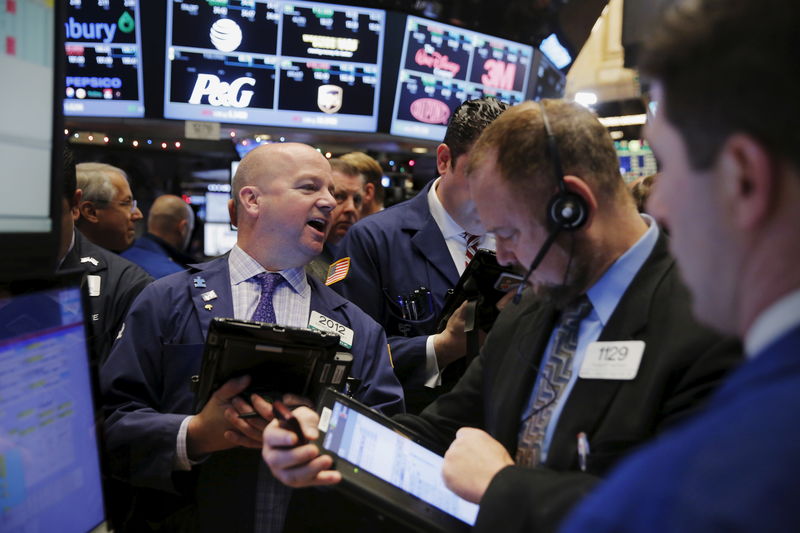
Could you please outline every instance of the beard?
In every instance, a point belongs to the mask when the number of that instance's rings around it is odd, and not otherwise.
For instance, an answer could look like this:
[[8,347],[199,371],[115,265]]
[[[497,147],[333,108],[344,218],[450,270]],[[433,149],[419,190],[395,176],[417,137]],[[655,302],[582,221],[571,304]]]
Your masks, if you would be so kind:
[[566,268],[563,281],[559,283],[538,283],[533,285],[532,290],[537,299],[545,304],[554,306],[558,310],[563,310],[579,296],[585,293],[592,276],[592,266],[596,260],[592,252],[582,245],[585,241],[576,242],[574,234],[570,245],[570,259]]

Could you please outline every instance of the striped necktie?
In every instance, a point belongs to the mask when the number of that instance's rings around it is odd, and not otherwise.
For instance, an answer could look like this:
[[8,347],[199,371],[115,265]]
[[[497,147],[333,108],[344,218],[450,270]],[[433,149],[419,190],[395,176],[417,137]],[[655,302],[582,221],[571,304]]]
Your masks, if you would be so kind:
[[278,273],[264,272],[252,277],[258,280],[261,286],[261,294],[259,302],[252,316],[253,321],[272,323],[276,323],[276,317],[273,304],[273,296],[276,289],[283,279],[282,275]]
[[465,232],[462,235],[464,236],[466,244],[465,255],[465,266],[468,265],[473,258],[477,251],[478,246],[481,236],[475,235]]
[[536,396],[533,403],[532,415],[525,422],[521,431],[516,456],[516,464],[534,467],[541,462],[542,444],[556,403],[570,379],[572,372],[572,360],[576,349],[580,323],[590,312],[592,305],[587,296],[583,295],[564,310],[556,326],[554,342],[543,368],[539,372],[536,385]]

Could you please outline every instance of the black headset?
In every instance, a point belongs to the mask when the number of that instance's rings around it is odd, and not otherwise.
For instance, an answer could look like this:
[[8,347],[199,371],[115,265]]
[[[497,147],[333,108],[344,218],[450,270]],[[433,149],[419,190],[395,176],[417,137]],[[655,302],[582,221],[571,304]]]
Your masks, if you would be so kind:
[[550,226],[550,231],[547,238],[536,255],[522,282],[518,286],[512,302],[518,305],[523,290],[529,277],[542,261],[558,235],[562,231],[572,232],[582,227],[587,221],[589,209],[585,199],[581,196],[567,190],[555,136],[551,130],[544,103],[540,101],[539,105],[546,135],[546,148],[547,154],[553,163],[553,168],[559,191],[549,200],[547,208],[547,219]]

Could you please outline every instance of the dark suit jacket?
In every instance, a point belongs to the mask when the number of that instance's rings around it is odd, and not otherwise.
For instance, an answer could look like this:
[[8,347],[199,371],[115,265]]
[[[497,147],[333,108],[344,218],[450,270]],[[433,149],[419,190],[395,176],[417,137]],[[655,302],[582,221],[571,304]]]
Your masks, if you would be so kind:
[[[407,401],[420,394],[425,405],[434,398],[424,389],[426,357],[426,342],[429,335],[436,333],[436,319],[442,310],[448,290],[456,286],[459,276],[442,234],[429,210],[427,196],[433,181],[411,199],[363,219],[352,227],[341,242],[339,257],[351,257],[350,271],[342,281],[332,284],[332,288],[357,305],[384,327],[391,347],[395,372],[403,385]],[[419,320],[404,320],[401,309],[397,304],[397,297],[409,294],[423,286],[430,290],[432,297],[432,308]]]
[[701,413],[625,461],[599,488],[580,505],[563,526],[564,533],[632,533],[644,531],[651,533],[782,533],[798,530],[798,505],[800,490],[797,475],[800,470],[800,425],[800,326],[796,326],[773,341],[728,378]]
[[[732,366],[742,360],[739,343],[720,337],[696,323],[691,316],[687,292],[681,282],[663,236],[623,296],[598,340],[641,340],[647,343],[636,379],[626,381],[578,379],[561,413],[545,464],[536,468],[509,466],[497,474],[484,495],[475,531],[552,531],[566,513],[615,462],[673,422],[696,409]],[[399,416],[400,421],[447,447],[458,428],[465,426],[483,428],[506,447],[513,458],[523,415],[547,341],[557,318],[557,311],[527,295],[518,307],[511,304],[500,314],[479,355],[453,390],[428,407],[419,417]],[[579,470],[576,434],[586,432],[591,448],[586,473]]]
[[[256,475],[261,458],[257,450],[234,449],[211,454],[206,461],[187,472],[173,471],[179,427],[186,415],[194,412],[194,394],[191,389],[191,377],[199,374],[205,338],[210,321],[216,317],[233,317],[233,308],[227,255],[155,281],[137,298],[125,320],[125,326],[100,374],[107,415],[105,425],[108,451],[113,475],[138,488],[130,530],[143,530],[151,524],[160,522],[167,530],[193,526],[204,531],[252,531]],[[391,369],[383,330],[355,306],[309,276],[311,291],[310,308],[354,330],[351,374],[363,381],[355,396],[361,401],[389,414],[403,411],[402,390]],[[202,296],[213,289],[217,297],[207,301]]]

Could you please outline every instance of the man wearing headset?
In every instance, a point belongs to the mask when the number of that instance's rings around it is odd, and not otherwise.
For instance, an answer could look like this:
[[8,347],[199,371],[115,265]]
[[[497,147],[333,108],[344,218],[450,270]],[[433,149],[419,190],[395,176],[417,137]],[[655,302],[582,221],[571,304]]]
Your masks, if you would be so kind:
[[[400,415],[398,420],[447,449],[443,471],[445,482],[456,494],[481,505],[475,528],[479,531],[549,531],[617,460],[696,408],[740,357],[739,345],[704,328],[691,319],[688,297],[666,248],[666,239],[652,219],[639,214],[619,174],[615,150],[606,130],[588,110],[562,101],[550,100],[539,104],[527,102],[510,109],[486,128],[473,148],[467,170],[476,204],[487,229],[495,233],[499,262],[532,265],[531,285],[517,305],[509,304],[496,321],[480,353],[451,392],[440,397],[417,417]],[[264,432],[264,456],[276,477],[291,485],[332,484],[340,480],[327,456],[318,457],[314,445],[280,448],[295,441],[275,423]],[[297,411],[308,437],[316,436],[315,412]]]

